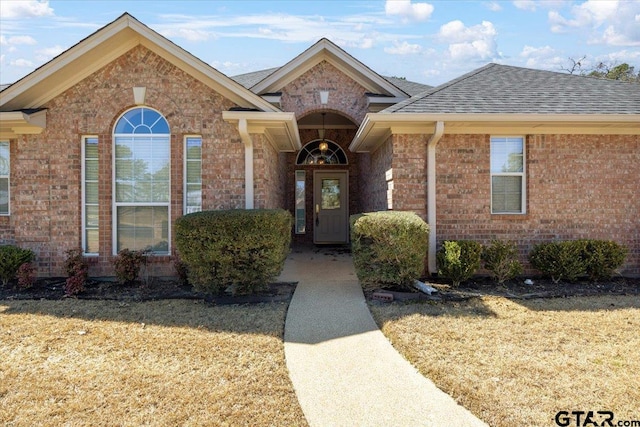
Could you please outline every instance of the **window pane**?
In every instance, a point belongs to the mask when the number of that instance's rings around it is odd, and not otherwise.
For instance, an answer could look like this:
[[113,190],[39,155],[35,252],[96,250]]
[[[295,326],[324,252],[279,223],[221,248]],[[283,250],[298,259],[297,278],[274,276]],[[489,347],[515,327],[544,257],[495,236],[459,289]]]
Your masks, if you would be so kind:
[[85,185],[85,203],[96,204],[98,204],[98,182],[86,182]]
[[98,160],[85,160],[85,179],[91,181],[97,181],[98,179]]
[[187,138],[187,142],[186,157],[189,160],[201,160],[201,138]]
[[155,252],[159,252],[164,253],[168,252],[168,207],[164,206],[158,207],[135,207],[121,206],[117,208],[117,251],[127,248],[133,250],[139,250],[150,249]]
[[523,138],[491,138],[491,173],[523,172]]
[[296,234],[304,234],[306,231],[306,210],[305,206],[306,198],[306,193],[305,186],[306,184],[305,171],[301,170],[295,172],[296,181],[295,192],[295,210]]
[[10,172],[10,150],[8,142],[0,142],[0,176],[8,176]]
[[331,210],[332,209],[340,209],[340,181],[337,179],[323,179],[322,181],[321,204],[323,209]]
[[85,141],[85,158],[88,159],[98,159],[98,139],[96,138],[86,138]]
[[85,213],[85,224],[87,228],[97,228],[99,225],[99,211],[98,206],[94,205],[87,205]]
[[9,182],[8,178],[0,178],[0,213],[5,215],[9,214]]
[[492,211],[495,213],[522,213],[522,177],[518,176],[492,176]]
[[197,183],[201,182],[201,162],[197,161],[187,161],[187,175],[186,179],[188,183]]
[[85,253],[99,253],[99,231],[96,229],[86,229],[86,242]]

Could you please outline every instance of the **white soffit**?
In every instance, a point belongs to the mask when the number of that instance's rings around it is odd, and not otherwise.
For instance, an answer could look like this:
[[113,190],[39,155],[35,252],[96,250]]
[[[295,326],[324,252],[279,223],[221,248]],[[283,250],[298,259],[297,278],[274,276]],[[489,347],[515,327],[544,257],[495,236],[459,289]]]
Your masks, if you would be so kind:
[[297,125],[297,121],[294,113],[286,112],[234,111],[223,111],[223,119],[228,122],[238,126],[240,120],[246,120],[247,124],[247,130],[249,134],[263,134],[278,152],[293,152],[298,151],[301,147],[301,143],[299,137],[299,131]]

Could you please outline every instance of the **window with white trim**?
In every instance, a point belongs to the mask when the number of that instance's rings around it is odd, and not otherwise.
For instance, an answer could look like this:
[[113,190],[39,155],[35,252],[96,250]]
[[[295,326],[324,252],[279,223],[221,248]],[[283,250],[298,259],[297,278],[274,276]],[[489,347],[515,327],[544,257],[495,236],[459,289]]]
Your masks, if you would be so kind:
[[521,214],[526,212],[525,175],[525,142],[524,137],[519,136],[515,137],[491,137],[491,155],[490,163],[491,185],[491,213],[496,214]]
[[97,255],[99,251],[99,177],[98,150],[98,137],[86,136],[82,138],[82,196],[83,200],[82,225],[82,247],[85,255]]
[[116,123],[114,130],[114,219],[114,253],[126,248],[132,250],[149,250],[156,254],[168,254],[170,250],[169,238],[170,234],[170,132],[168,122],[159,112],[145,107],[138,107],[124,113]]
[[202,138],[199,136],[187,136],[185,139],[185,155],[184,190],[184,214],[198,212],[202,210]]
[[0,141],[0,215],[9,215],[10,195],[9,191],[10,169],[10,143],[7,141]]

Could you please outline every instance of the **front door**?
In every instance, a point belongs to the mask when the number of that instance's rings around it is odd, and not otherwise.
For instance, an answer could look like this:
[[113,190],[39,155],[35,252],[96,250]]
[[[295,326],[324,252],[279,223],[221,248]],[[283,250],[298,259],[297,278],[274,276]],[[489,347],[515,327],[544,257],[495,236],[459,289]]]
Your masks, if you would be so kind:
[[314,243],[319,244],[341,244],[348,243],[348,219],[349,215],[348,206],[348,171],[314,171]]

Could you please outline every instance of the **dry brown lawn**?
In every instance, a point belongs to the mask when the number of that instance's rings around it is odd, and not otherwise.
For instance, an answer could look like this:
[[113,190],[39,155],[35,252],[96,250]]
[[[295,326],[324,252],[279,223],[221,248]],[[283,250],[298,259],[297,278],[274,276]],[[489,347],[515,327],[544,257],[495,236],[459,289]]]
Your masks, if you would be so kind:
[[558,411],[613,411],[617,420],[640,420],[640,298],[636,296],[600,296],[522,301],[515,302],[501,297],[484,297],[461,303],[441,303],[372,305],[371,310],[384,333],[396,348],[426,376],[491,426],[551,426]]
[[173,300],[142,303],[66,301],[0,301],[0,425],[21,426],[164,426],[173,425],[196,426],[222,425],[281,426],[307,425],[289,379],[284,359],[283,334],[286,305],[277,303],[252,306],[210,306],[201,302]]

